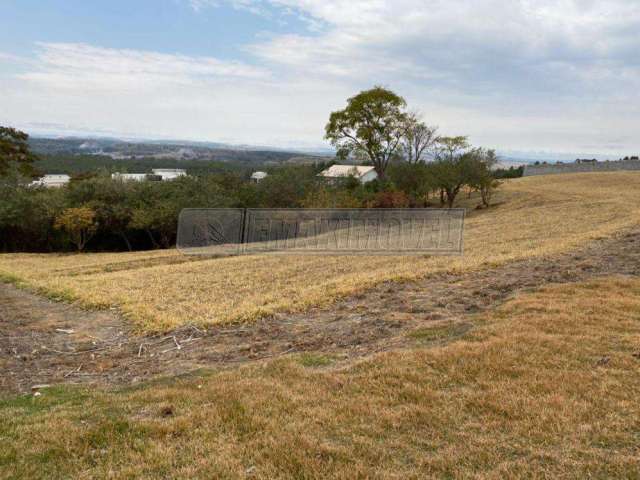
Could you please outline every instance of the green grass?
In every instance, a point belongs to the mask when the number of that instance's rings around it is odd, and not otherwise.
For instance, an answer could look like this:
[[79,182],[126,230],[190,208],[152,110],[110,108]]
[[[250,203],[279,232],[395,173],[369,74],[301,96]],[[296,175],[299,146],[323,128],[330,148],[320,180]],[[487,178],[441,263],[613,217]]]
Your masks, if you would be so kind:
[[304,353],[299,356],[299,360],[300,364],[306,367],[322,367],[330,365],[333,363],[333,359],[325,355],[316,354],[312,353]]
[[23,282],[19,276],[13,274],[2,272],[0,272],[0,282],[9,284],[13,285],[17,287],[20,287]]
[[452,339],[460,337],[469,331],[472,327],[470,323],[452,322],[445,324],[437,324],[433,326],[422,327],[414,330],[408,333],[408,336],[414,340],[421,343],[426,343]]

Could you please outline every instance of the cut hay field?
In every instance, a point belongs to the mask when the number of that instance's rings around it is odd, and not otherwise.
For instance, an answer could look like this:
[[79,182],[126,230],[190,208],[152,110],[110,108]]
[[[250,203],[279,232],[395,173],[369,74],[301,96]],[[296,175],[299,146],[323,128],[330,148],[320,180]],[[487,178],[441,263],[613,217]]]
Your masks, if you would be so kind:
[[611,172],[521,178],[505,182],[491,209],[470,212],[465,223],[465,253],[463,257],[440,257],[250,256],[210,259],[188,259],[173,251],[161,251],[109,254],[58,255],[50,254],[0,254],[0,278],[54,297],[76,301],[87,307],[117,307],[142,330],[151,331],[169,329],[188,323],[206,326],[233,321],[247,321],[276,312],[297,311],[361,291],[381,282],[413,279],[438,272],[472,270],[528,257],[559,253],[640,222],[640,172]]

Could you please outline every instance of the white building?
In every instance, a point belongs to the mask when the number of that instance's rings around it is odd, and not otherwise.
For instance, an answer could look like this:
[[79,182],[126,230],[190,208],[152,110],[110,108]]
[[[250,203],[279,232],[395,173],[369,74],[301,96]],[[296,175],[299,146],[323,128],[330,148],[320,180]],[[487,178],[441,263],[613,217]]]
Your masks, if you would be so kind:
[[122,173],[116,172],[111,175],[112,179],[116,180],[129,181],[143,181],[147,180],[148,176],[147,174],[133,173]]
[[357,178],[362,184],[375,180],[378,176],[373,166],[336,165],[334,165],[329,168],[321,172],[319,175],[328,179],[336,179],[352,177]]
[[160,169],[152,169],[153,174],[160,176],[163,181],[169,180],[173,180],[177,178],[182,176],[186,176],[186,170],[182,169],[174,169],[162,168]]
[[38,186],[51,187],[56,188],[61,187],[66,184],[70,181],[70,176],[65,174],[47,174],[37,180],[33,181],[30,185],[34,186]]
[[252,182],[258,183],[269,175],[265,172],[261,171],[255,171],[257,172],[253,172],[250,178]]

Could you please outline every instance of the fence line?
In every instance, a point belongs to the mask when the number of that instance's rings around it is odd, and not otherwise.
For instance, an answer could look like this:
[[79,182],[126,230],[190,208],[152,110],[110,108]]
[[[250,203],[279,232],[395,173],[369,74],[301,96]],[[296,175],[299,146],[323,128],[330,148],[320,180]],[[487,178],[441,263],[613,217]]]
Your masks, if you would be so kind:
[[530,165],[526,165],[523,172],[523,176],[529,176],[553,174],[568,173],[593,172],[610,171],[640,170],[640,160],[632,160],[609,161],[590,163],[551,164]]

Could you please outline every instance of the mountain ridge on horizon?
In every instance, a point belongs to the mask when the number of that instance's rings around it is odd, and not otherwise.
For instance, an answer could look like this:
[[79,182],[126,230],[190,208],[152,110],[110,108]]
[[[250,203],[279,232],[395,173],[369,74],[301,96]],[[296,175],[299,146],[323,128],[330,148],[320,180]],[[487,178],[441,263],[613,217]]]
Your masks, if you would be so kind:
[[[110,144],[149,145],[195,148],[247,152],[273,152],[299,154],[305,156],[333,157],[336,150],[329,146],[280,146],[219,141],[172,139],[173,138],[133,137],[114,134],[100,133],[86,134],[78,132],[60,133],[31,132],[30,137],[34,140],[92,142]],[[616,160],[627,155],[621,154],[616,155],[600,153],[565,152],[546,150],[495,149],[502,163],[508,166],[516,166],[541,162],[573,161],[578,158],[594,158],[601,161],[608,160]]]

